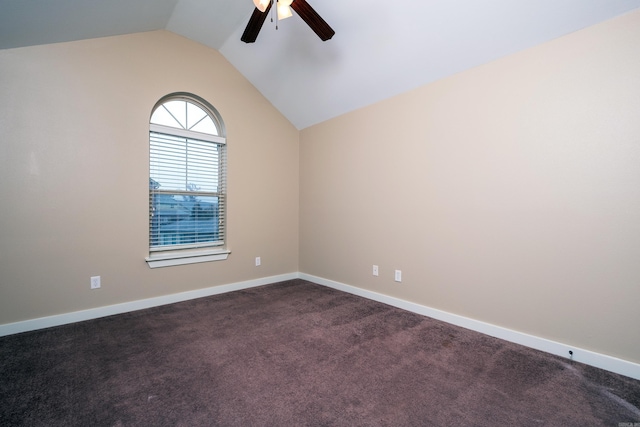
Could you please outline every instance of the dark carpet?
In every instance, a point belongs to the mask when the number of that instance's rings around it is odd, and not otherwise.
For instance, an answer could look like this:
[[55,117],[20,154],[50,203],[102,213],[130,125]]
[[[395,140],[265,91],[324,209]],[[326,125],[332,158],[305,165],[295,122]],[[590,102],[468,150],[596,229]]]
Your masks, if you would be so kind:
[[632,425],[640,422],[640,381],[576,363],[369,300],[300,280],[291,281],[53,328],[0,338],[0,426],[600,426]]

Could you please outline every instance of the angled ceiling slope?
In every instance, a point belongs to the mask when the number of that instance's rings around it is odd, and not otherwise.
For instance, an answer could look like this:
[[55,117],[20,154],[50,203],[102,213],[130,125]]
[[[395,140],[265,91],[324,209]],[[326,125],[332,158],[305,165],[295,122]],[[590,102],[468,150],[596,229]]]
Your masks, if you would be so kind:
[[288,19],[278,23],[278,31],[268,18],[255,43],[247,44],[239,40],[254,9],[253,1],[247,0],[0,0],[0,49],[68,41],[162,29],[166,29],[219,50],[296,128],[301,129],[458,72],[519,51],[640,8],[640,0],[425,0],[394,5],[381,0],[366,3],[337,0],[308,0],[309,4],[329,23],[337,35],[323,43],[301,19]]

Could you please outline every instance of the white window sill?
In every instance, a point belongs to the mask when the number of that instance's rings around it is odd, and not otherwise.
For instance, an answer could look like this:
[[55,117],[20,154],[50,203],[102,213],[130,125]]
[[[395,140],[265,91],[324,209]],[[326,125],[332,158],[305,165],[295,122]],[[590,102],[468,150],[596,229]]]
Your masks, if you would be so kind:
[[145,259],[150,268],[156,268],[206,262],[226,260],[231,252],[230,250],[222,250],[218,249],[212,250],[201,250],[185,251],[179,251],[154,253]]

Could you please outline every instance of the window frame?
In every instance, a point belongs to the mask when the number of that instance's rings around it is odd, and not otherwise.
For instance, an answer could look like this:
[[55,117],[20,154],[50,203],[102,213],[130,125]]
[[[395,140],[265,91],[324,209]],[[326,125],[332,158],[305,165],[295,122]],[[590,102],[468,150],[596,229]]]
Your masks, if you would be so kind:
[[[174,93],[161,98],[154,106],[151,112],[149,123],[148,145],[149,149],[149,180],[152,180],[151,159],[152,138],[154,134],[185,139],[185,145],[190,140],[194,142],[210,142],[216,144],[220,149],[218,161],[218,192],[201,191],[166,190],[166,192],[158,191],[149,187],[148,198],[148,248],[149,254],[145,259],[150,268],[162,267],[222,260],[226,260],[231,252],[227,246],[227,238],[226,203],[227,199],[226,184],[226,166],[227,162],[226,147],[227,140],[223,121],[216,109],[203,99],[190,93]],[[218,197],[218,227],[222,228],[222,241],[200,242],[159,246],[152,246],[152,220],[153,214],[152,198],[156,195],[170,193],[211,197]],[[218,135],[152,123],[151,120],[155,112],[165,104],[172,101],[183,101],[199,107],[213,122],[216,128]],[[175,122],[181,125],[177,118]],[[185,159],[185,165],[190,164]]]

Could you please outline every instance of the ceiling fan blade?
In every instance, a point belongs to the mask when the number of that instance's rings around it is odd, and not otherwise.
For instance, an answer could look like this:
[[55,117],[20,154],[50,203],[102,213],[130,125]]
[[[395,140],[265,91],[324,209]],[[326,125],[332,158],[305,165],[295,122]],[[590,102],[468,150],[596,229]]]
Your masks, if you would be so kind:
[[271,6],[271,1],[264,11],[265,12],[261,12],[258,8],[255,8],[240,40],[246,43],[251,43],[255,42],[266,18],[270,10]]
[[313,8],[304,0],[294,0],[290,6],[309,26],[320,38],[323,41],[331,39],[335,33],[335,32]]

